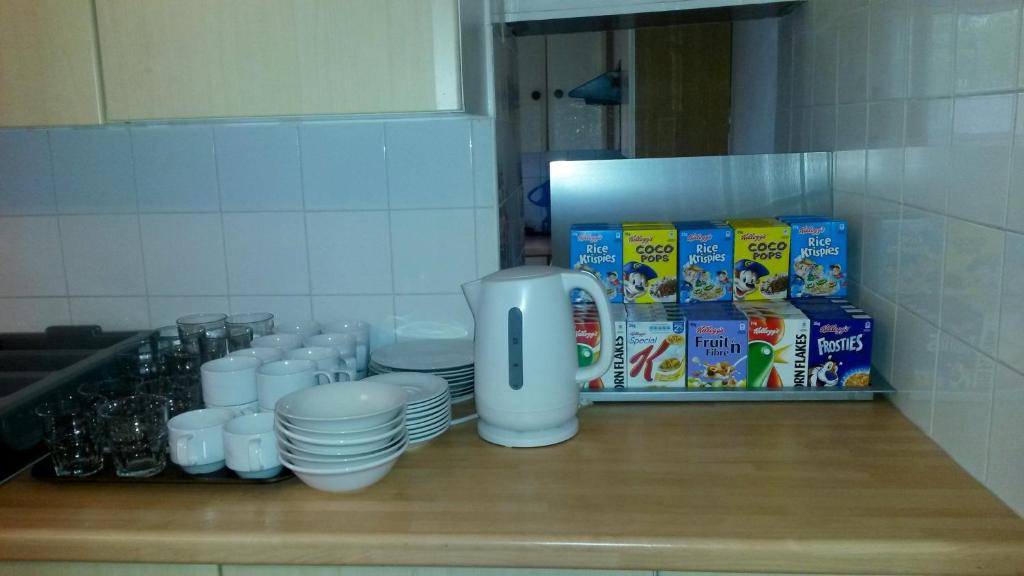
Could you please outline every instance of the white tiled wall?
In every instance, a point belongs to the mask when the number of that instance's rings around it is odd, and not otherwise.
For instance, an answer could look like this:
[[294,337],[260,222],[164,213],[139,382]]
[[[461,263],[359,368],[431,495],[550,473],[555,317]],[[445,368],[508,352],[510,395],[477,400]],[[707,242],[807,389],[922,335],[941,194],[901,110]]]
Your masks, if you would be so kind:
[[1021,39],[1022,0],[813,0],[783,19],[779,53],[791,54],[790,62],[781,62],[779,126],[780,150],[835,149],[835,215],[850,220],[851,293],[877,319],[874,364],[899,389],[894,402],[912,420],[1019,513],[1024,514],[1024,280],[1024,43]]
[[494,119],[461,114],[349,120],[211,123],[13,130],[0,130],[0,331],[37,330],[52,324],[95,323],[111,329],[165,326],[187,312],[269,310],[282,319],[357,317],[374,323],[376,346],[393,341],[396,336],[471,334],[472,321],[459,284],[498,269],[499,257]]

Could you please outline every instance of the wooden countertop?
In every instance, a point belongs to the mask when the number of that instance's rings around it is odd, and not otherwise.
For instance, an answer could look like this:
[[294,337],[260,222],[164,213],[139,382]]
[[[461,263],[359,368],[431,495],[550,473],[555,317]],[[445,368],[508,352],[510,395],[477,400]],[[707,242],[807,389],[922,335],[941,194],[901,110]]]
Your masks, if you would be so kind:
[[581,435],[566,444],[547,448],[516,450],[487,445],[476,436],[474,425],[464,425],[415,452],[404,455],[389,477],[360,494],[342,495],[319,493],[293,480],[281,484],[250,486],[54,485],[22,476],[0,488],[0,559],[27,559],[212,563],[428,565],[613,568],[871,574],[1024,574],[1024,522],[965,472],[885,401],[862,403],[815,403],[598,405],[581,411]]

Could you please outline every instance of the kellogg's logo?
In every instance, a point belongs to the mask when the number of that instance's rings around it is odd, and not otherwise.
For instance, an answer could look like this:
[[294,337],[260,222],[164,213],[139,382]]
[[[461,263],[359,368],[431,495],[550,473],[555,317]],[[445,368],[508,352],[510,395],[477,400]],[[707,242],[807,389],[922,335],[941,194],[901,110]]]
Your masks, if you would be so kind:
[[771,336],[773,337],[781,333],[781,328],[770,328],[763,326],[758,326],[753,329],[753,334],[763,336]]
[[825,228],[821,226],[816,226],[804,225],[799,227],[798,231],[800,234],[811,235],[818,235],[824,232]]
[[597,334],[597,330],[589,330],[580,328],[576,330],[576,335],[577,339],[581,338],[585,338],[590,339],[596,338]]
[[632,234],[629,237],[629,241],[635,243],[650,244],[653,240],[653,236],[650,235]]
[[712,237],[710,234],[695,232],[687,234],[686,240],[689,242],[706,242],[710,241]]
[[841,326],[837,324],[827,324],[821,327],[821,333],[826,334],[831,334],[840,335],[844,334],[850,330],[850,326]]
[[767,235],[763,233],[755,233],[749,232],[745,233],[741,236],[741,240],[762,240],[766,239]]
[[711,334],[713,335],[724,334],[725,328],[721,326],[711,326],[703,325],[696,328],[696,334]]
[[577,235],[577,240],[583,242],[601,242],[603,239],[603,235],[598,233],[583,232]]

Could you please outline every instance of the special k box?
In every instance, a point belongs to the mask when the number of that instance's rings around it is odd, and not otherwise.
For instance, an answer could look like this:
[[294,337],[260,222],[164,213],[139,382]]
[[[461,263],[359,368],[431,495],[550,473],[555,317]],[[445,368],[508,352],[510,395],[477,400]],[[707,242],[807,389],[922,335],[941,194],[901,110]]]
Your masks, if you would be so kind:
[[676,304],[660,305],[627,305],[626,346],[628,373],[626,383],[627,389],[674,388],[686,388],[686,323]]
[[808,382],[808,343],[810,331],[810,321],[798,308],[788,306],[776,311],[756,306],[736,306],[746,315],[748,321],[747,388],[776,388],[806,386]]
[[738,301],[747,300],[781,300],[787,298],[789,287],[789,271],[791,227],[775,219],[736,219],[728,221],[734,231],[733,299]]
[[676,302],[678,287],[676,278],[677,268],[677,230],[671,223],[624,223],[623,231],[623,302],[631,303]]
[[[599,378],[586,382],[580,382],[581,390],[599,391],[606,390],[620,390],[626,388],[626,321],[624,304],[610,304],[610,310],[614,327],[613,358],[609,369]],[[579,304],[573,306],[573,318],[575,323],[578,366],[585,367],[593,364],[600,359],[601,340],[606,336],[601,333],[596,307],[592,304]]]

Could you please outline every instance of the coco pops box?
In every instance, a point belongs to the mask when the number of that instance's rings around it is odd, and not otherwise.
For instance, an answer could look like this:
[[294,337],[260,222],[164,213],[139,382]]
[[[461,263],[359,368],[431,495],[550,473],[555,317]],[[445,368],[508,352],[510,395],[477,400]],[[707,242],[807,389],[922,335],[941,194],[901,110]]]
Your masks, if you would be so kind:
[[[616,303],[622,302],[622,230],[620,226],[612,224],[578,224],[572,226],[570,233],[570,265],[575,270],[589,272],[595,276],[604,289],[609,302]],[[577,289],[572,292],[572,302],[588,302],[592,299],[586,292]]]
[[736,219],[727,221],[734,229],[733,299],[738,301],[745,300],[781,300],[787,298],[789,291],[789,271],[791,226],[774,219],[764,218],[762,219]]
[[847,223],[843,220],[835,220],[823,217],[804,216],[800,217],[779,217],[791,227],[790,248],[791,261],[789,282],[790,298],[796,298],[831,296],[841,297],[847,294]]
[[623,223],[623,302],[630,303],[676,302],[678,287],[676,276],[677,272],[677,231],[671,223]]
[[733,232],[731,227],[720,221],[690,221],[676,223],[678,246],[678,258],[679,302],[684,304],[715,301],[732,301]]

